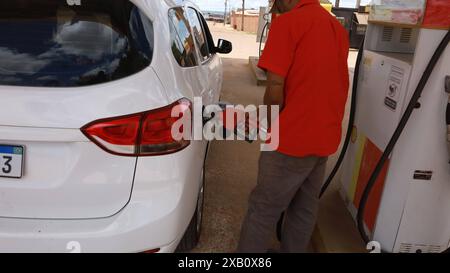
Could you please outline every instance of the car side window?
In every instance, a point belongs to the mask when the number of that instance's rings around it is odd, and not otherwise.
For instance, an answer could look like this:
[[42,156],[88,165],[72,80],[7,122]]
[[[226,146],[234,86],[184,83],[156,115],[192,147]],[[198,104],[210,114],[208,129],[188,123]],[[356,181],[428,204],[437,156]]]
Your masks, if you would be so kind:
[[201,56],[202,61],[206,61],[210,56],[207,39],[205,33],[204,29],[201,22],[199,18],[199,15],[196,10],[192,8],[188,8],[188,17],[189,17],[193,32],[194,37],[196,42],[199,47],[199,49]]
[[169,10],[169,21],[171,36],[171,46],[173,54],[180,66],[185,67],[193,67],[198,65],[197,61],[195,44],[193,36],[190,29],[190,24],[188,20],[182,7],[177,7]]
[[207,23],[203,16],[199,13],[198,14],[198,15],[202,24],[207,40],[209,50],[210,54],[215,54],[215,43],[212,35],[210,31]]

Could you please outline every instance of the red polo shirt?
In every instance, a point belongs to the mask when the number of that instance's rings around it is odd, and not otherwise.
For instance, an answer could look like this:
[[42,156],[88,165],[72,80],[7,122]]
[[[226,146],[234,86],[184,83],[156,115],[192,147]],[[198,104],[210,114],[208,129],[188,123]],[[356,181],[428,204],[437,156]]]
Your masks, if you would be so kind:
[[259,63],[259,67],[279,75],[285,78],[285,105],[279,117],[280,135],[279,152],[296,157],[313,156],[328,156],[336,152],[340,143],[342,135],[342,124],[349,87],[349,76],[347,63],[349,48],[348,34],[339,22],[315,0],[301,0],[295,9],[278,17],[273,21],[267,43]]

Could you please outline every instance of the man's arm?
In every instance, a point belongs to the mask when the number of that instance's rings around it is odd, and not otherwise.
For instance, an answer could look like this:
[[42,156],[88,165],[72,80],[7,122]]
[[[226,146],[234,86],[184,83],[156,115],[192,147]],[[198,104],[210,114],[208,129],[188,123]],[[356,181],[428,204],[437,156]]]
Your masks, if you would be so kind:
[[280,107],[280,111],[284,106],[284,91],[285,79],[282,77],[274,73],[270,72],[268,72],[267,79],[267,87],[264,98],[264,104],[268,106],[274,105],[278,105]]
[[285,79],[277,74],[268,71],[267,80],[267,86],[264,98],[264,103],[268,108],[267,115],[269,128],[271,125],[272,118],[271,115],[271,105],[278,105],[281,112],[284,106],[284,93]]
[[[297,40],[292,34],[290,30],[292,27],[291,16],[280,16],[272,22],[269,36],[258,64],[258,67],[268,72],[267,88],[264,98],[264,103],[268,108],[268,114],[271,113],[270,105],[278,105],[281,112],[285,105],[285,96],[284,92],[285,86],[285,81],[293,62],[297,45]],[[268,116],[268,120],[270,121],[277,118]]]

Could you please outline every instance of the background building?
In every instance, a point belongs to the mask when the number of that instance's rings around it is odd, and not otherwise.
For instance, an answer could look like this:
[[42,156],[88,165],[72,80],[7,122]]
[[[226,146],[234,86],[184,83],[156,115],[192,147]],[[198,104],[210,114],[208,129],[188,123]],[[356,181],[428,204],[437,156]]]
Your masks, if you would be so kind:
[[[251,9],[253,10],[245,10],[244,27],[244,32],[253,33],[257,33],[258,29],[259,19],[259,10],[255,10]],[[242,30],[242,9],[234,11],[231,12],[231,25],[234,29],[238,30]]]

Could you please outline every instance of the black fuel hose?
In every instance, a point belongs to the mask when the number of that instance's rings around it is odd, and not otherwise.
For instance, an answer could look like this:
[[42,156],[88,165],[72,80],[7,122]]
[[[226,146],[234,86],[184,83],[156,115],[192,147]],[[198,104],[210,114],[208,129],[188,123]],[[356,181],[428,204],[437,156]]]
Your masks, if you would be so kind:
[[259,57],[261,57],[262,47],[264,37],[264,33],[268,27],[270,23],[268,22],[266,22],[262,30],[259,44]]
[[324,184],[321,190],[319,199],[320,199],[327,190],[329,186],[332,182],[335,176],[339,170],[345,157],[351,139],[355,118],[356,110],[357,96],[359,77],[359,73],[360,67],[362,60],[364,48],[364,44],[365,38],[363,38],[359,49],[354,72],[352,91],[350,112],[349,117],[349,121],[347,129],[346,136],[344,141],[343,146],[337,161],[333,169]]
[[[364,242],[369,243],[370,239],[364,227],[364,218],[366,206],[371,192],[384,166],[396,145],[410,118],[413,112],[418,107],[418,102],[429,79],[438,61],[447,47],[450,40],[450,30],[449,30],[434,53],[422,76],[416,89],[394,133],[386,148],[376,166],[364,190],[358,209],[357,218],[358,230],[364,241]],[[450,252],[449,248],[443,252]]]

